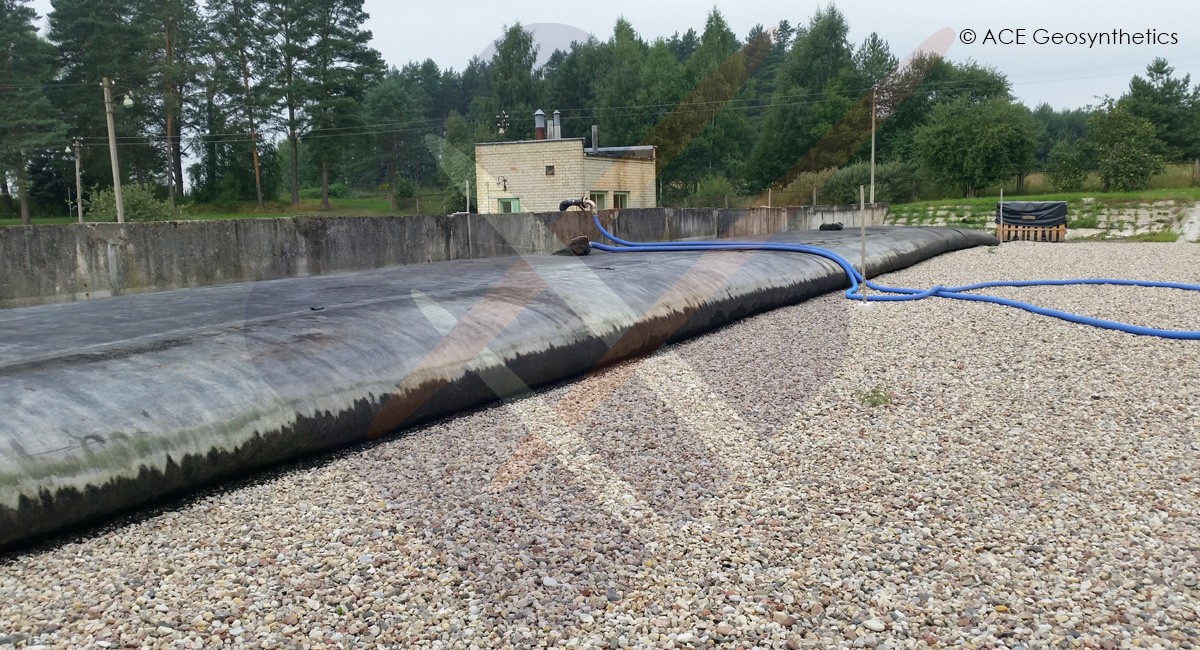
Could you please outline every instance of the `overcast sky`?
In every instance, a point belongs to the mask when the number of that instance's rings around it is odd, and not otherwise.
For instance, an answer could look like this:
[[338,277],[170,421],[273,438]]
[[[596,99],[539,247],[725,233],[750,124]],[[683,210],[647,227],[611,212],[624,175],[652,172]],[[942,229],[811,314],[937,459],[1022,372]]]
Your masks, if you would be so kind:
[[[888,41],[894,54],[902,58],[940,29],[974,30],[977,41],[968,46],[956,38],[946,54],[955,61],[970,59],[993,66],[1009,77],[1016,97],[1031,107],[1046,101],[1057,108],[1073,108],[1095,103],[1098,97],[1123,94],[1132,75],[1140,73],[1157,56],[1166,57],[1179,74],[1191,73],[1193,84],[1200,82],[1200,3],[1192,0],[1090,1],[1017,0],[951,3],[929,0],[841,0],[834,3],[848,19],[851,42],[857,44],[873,30]],[[820,3],[773,0],[699,2],[679,0],[609,0],[605,2],[457,0],[437,2],[397,2],[393,0],[365,0],[373,43],[391,66],[431,58],[441,66],[462,70],[472,56],[483,54],[509,23],[546,24],[538,31],[546,53],[586,32],[607,40],[618,17],[624,16],[647,41],[692,28],[702,32],[707,13],[715,6],[741,39],[757,24],[771,26],[786,18],[794,25],[806,24]],[[1112,32],[1143,33],[1153,29],[1169,42],[1164,45],[1041,45],[1034,42],[1035,37],[1056,33]],[[1025,44],[984,44],[986,32],[1023,28]],[[50,0],[33,0],[32,5],[43,16],[50,11]],[[1003,33],[1004,40],[1012,40],[1016,33]]]

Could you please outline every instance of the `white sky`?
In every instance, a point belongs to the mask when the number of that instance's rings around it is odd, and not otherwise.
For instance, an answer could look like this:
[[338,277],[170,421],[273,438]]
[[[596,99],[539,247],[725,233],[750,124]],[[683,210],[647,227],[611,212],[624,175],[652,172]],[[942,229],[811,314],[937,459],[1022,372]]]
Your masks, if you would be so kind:
[[[956,40],[946,55],[956,61],[971,59],[995,67],[1009,77],[1016,97],[1031,107],[1045,101],[1058,108],[1073,108],[1095,103],[1098,97],[1123,94],[1132,75],[1143,73],[1146,65],[1158,55],[1167,58],[1178,74],[1191,73],[1193,84],[1200,83],[1200,3],[1193,0],[1106,0],[1055,2],[1051,0],[1007,0],[1003,2],[936,2],[932,0],[840,0],[834,3],[848,19],[851,42],[857,44],[873,30],[888,41],[894,54],[901,58],[941,28],[973,29],[981,39],[987,30],[1026,29],[1026,45],[962,44]],[[485,52],[507,24],[553,23],[545,32],[547,42],[578,29],[606,40],[618,16],[624,16],[647,41],[691,28],[702,31],[707,13],[715,6],[741,39],[757,23],[770,27],[785,18],[795,25],[805,25],[821,3],[778,0],[717,0],[711,4],[680,0],[609,0],[605,2],[457,0],[438,2],[397,2],[393,0],[365,0],[374,46],[391,66],[431,58],[441,66],[462,70],[471,57]],[[1037,28],[1055,32],[1145,32],[1150,29],[1177,36],[1177,45],[1038,45],[1031,42]],[[33,0],[31,5],[43,16],[50,11],[50,0]],[[552,50],[558,43],[549,42],[545,50]]]

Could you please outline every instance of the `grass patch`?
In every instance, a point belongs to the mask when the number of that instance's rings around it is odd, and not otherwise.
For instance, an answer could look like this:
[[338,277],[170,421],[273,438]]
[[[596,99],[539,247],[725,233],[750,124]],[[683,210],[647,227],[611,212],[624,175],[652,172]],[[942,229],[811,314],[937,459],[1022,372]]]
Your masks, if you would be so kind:
[[880,384],[867,391],[861,392],[859,396],[861,403],[869,407],[878,407],[892,404],[894,395],[890,389],[884,384]]
[[1179,233],[1168,230],[1141,233],[1127,237],[1122,241],[1135,242],[1155,242],[1166,243],[1178,241]]
[[[301,216],[403,216],[419,214],[446,214],[443,195],[433,195],[416,199],[401,199],[398,211],[391,210],[387,197],[374,196],[331,199],[331,210],[321,210],[319,200],[303,200],[295,208],[288,202],[269,202],[261,211],[254,202],[207,204],[182,204],[174,221],[205,221],[239,219],[286,218]],[[77,223],[76,217],[35,217],[31,220],[34,225],[64,225]],[[0,226],[20,226],[21,222],[19,218],[0,218]],[[88,224],[94,221],[84,219]]]

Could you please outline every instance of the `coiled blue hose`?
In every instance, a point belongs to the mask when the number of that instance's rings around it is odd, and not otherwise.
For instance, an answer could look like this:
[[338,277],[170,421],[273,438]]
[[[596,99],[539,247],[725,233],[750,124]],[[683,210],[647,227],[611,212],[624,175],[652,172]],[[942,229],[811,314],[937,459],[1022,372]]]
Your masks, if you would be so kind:
[[1024,310],[1035,314],[1057,318],[1070,322],[1139,335],[1184,340],[1200,340],[1200,331],[1173,330],[1149,327],[1085,316],[995,296],[976,294],[967,292],[996,287],[1063,286],[1082,285],[1109,285],[1151,288],[1166,288],[1200,292],[1200,285],[1172,282],[1104,279],[990,281],[956,287],[935,286],[924,290],[886,286],[869,281],[843,257],[830,250],[810,245],[769,242],[728,241],[634,242],[621,239],[605,229],[595,214],[592,221],[601,234],[619,246],[613,246],[594,242],[590,245],[599,250],[616,253],[739,250],[756,250],[794,252],[809,254],[831,260],[843,270],[849,279],[851,285],[844,293],[848,299],[863,300],[860,283],[882,293],[866,296],[868,301],[900,301],[917,300],[933,296],[954,299],[999,304]]

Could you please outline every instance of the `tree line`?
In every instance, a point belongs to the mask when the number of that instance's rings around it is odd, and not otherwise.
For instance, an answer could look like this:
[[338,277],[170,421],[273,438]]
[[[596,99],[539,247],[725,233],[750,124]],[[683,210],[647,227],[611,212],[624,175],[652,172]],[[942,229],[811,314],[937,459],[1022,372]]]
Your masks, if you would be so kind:
[[1056,110],[1045,104],[1031,110],[1014,100],[1008,79],[997,69],[920,52],[902,61],[876,33],[852,44],[846,19],[834,6],[817,10],[803,26],[784,21],[737,36],[715,9],[702,27],[647,41],[623,18],[604,41],[593,37],[553,53],[541,67],[534,37],[519,24],[506,27],[491,59],[473,58],[462,71],[440,68],[432,59],[389,68],[370,44],[361,0],[208,0],[202,7],[194,0],[54,0],[45,39],[36,32],[36,16],[23,0],[0,0],[0,211],[63,213],[73,189],[73,155],[63,149],[78,138],[86,193],[112,185],[100,80],[112,80],[122,176],[173,203],[186,185],[190,201],[209,203],[299,203],[302,197],[319,198],[324,207],[348,186],[387,194],[394,202],[421,187],[459,188],[473,173],[473,143],[533,138],[533,111],[561,111],[564,137],[584,137],[598,124],[603,145],[655,144],[663,201],[706,194],[782,193],[780,204],[819,186],[827,200],[854,200],[867,174],[871,117],[875,117],[878,201],[908,200],[920,184],[936,184],[969,195],[1037,168],[1047,170],[1056,189],[1076,189],[1089,172],[1099,172],[1106,189],[1137,189],[1168,161],[1200,158],[1200,89],[1159,58],[1131,80],[1128,93],[1087,108]]

